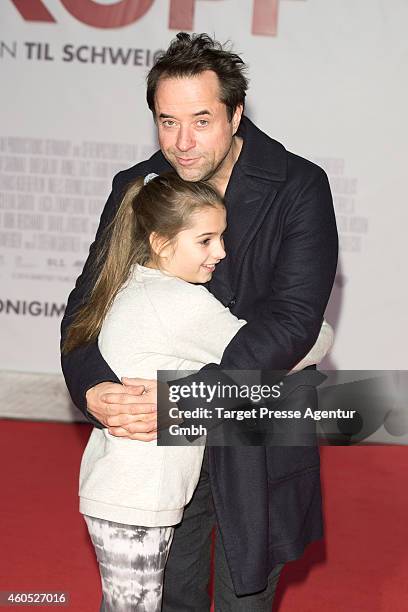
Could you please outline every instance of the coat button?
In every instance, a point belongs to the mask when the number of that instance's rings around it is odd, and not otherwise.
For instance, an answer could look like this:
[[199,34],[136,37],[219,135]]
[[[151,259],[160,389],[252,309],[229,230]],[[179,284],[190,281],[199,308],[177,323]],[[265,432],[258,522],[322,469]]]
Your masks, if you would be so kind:
[[233,297],[228,304],[228,307],[234,306],[236,303],[236,299],[237,298]]

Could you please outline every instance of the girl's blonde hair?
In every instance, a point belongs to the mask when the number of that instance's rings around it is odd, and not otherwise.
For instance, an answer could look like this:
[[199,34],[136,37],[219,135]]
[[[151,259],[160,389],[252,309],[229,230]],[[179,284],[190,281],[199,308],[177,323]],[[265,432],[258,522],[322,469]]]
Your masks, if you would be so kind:
[[151,247],[150,238],[153,232],[168,243],[175,245],[177,234],[191,225],[193,214],[207,207],[224,206],[221,196],[213,187],[204,181],[192,182],[183,181],[174,171],[153,178],[145,185],[142,176],[129,185],[113,220],[106,229],[104,235],[100,241],[101,247],[97,256],[94,271],[96,282],[87,302],[75,314],[62,346],[62,352],[65,354],[81,345],[96,341],[104,319],[116,295],[128,278],[134,264],[144,265],[150,262],[160,268],[160,256]]

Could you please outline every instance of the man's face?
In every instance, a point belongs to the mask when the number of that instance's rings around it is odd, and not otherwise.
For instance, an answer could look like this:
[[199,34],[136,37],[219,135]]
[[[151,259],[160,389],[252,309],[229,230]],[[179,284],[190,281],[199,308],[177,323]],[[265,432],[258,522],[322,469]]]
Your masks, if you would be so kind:
[[159,81],[155,96],[155,109],[159,143],[163,154],[181,178],[187,181],[194,181],[210,179],[218,174],[231,172],[233,166],[232,155],[233,136],[238,128],[243,108],[238,107],[231,121],[228,120],[227,108],[219,99],[219,84],[217,75],[211,70],[192,77],[178,78],[164,78]]

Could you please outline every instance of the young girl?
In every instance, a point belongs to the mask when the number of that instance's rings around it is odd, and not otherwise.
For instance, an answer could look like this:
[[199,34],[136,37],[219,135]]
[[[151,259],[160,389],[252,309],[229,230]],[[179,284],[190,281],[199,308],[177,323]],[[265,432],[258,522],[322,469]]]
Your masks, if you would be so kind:
[[[154,175],[139,179],[130,186],[119,208],[99,259],[97,282],[88,302],[78,313],[69,331],[64,349],[68,351],[97,337],[101,354],[118,377],[157,378],[157,370],[198,370],[208,363],[220,363],[224,349],[246,321],[238,319],[201,285],[210,280],[216,266],[225,256],[222,236],[226,227],[226,211],[220,195],[205,182],[183,182],[175,172],[160,176]],[[155,440],[146,442],[111,435],[107,429],[94,428],[82,457],[79,486],[80,506],[95,548],[101,575],[103,595],[102,610],[155,612],[161,609],[163,574],[176,523],[181,521],[184,508],[191,498],[199,478],[204,450],[199,440],[189,446],[158,447]],[[332,344],[332,329],[324,322],[317,343],[296,369],[320,362]]]

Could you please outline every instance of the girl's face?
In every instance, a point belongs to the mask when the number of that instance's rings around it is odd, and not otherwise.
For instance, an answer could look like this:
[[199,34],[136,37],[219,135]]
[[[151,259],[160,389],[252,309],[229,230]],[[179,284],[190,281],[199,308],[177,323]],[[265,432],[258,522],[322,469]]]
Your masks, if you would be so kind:
[[160,251],[161,266],[165,272],[191,283],[204,283],[210,280],[217,264],[226,256],[224,248],[223,235],[226,228],[226,209],[222,206],[213,207],[209,206],[195,213],[192,217],[190,227],[179,232],[174,243],[166,246]]

